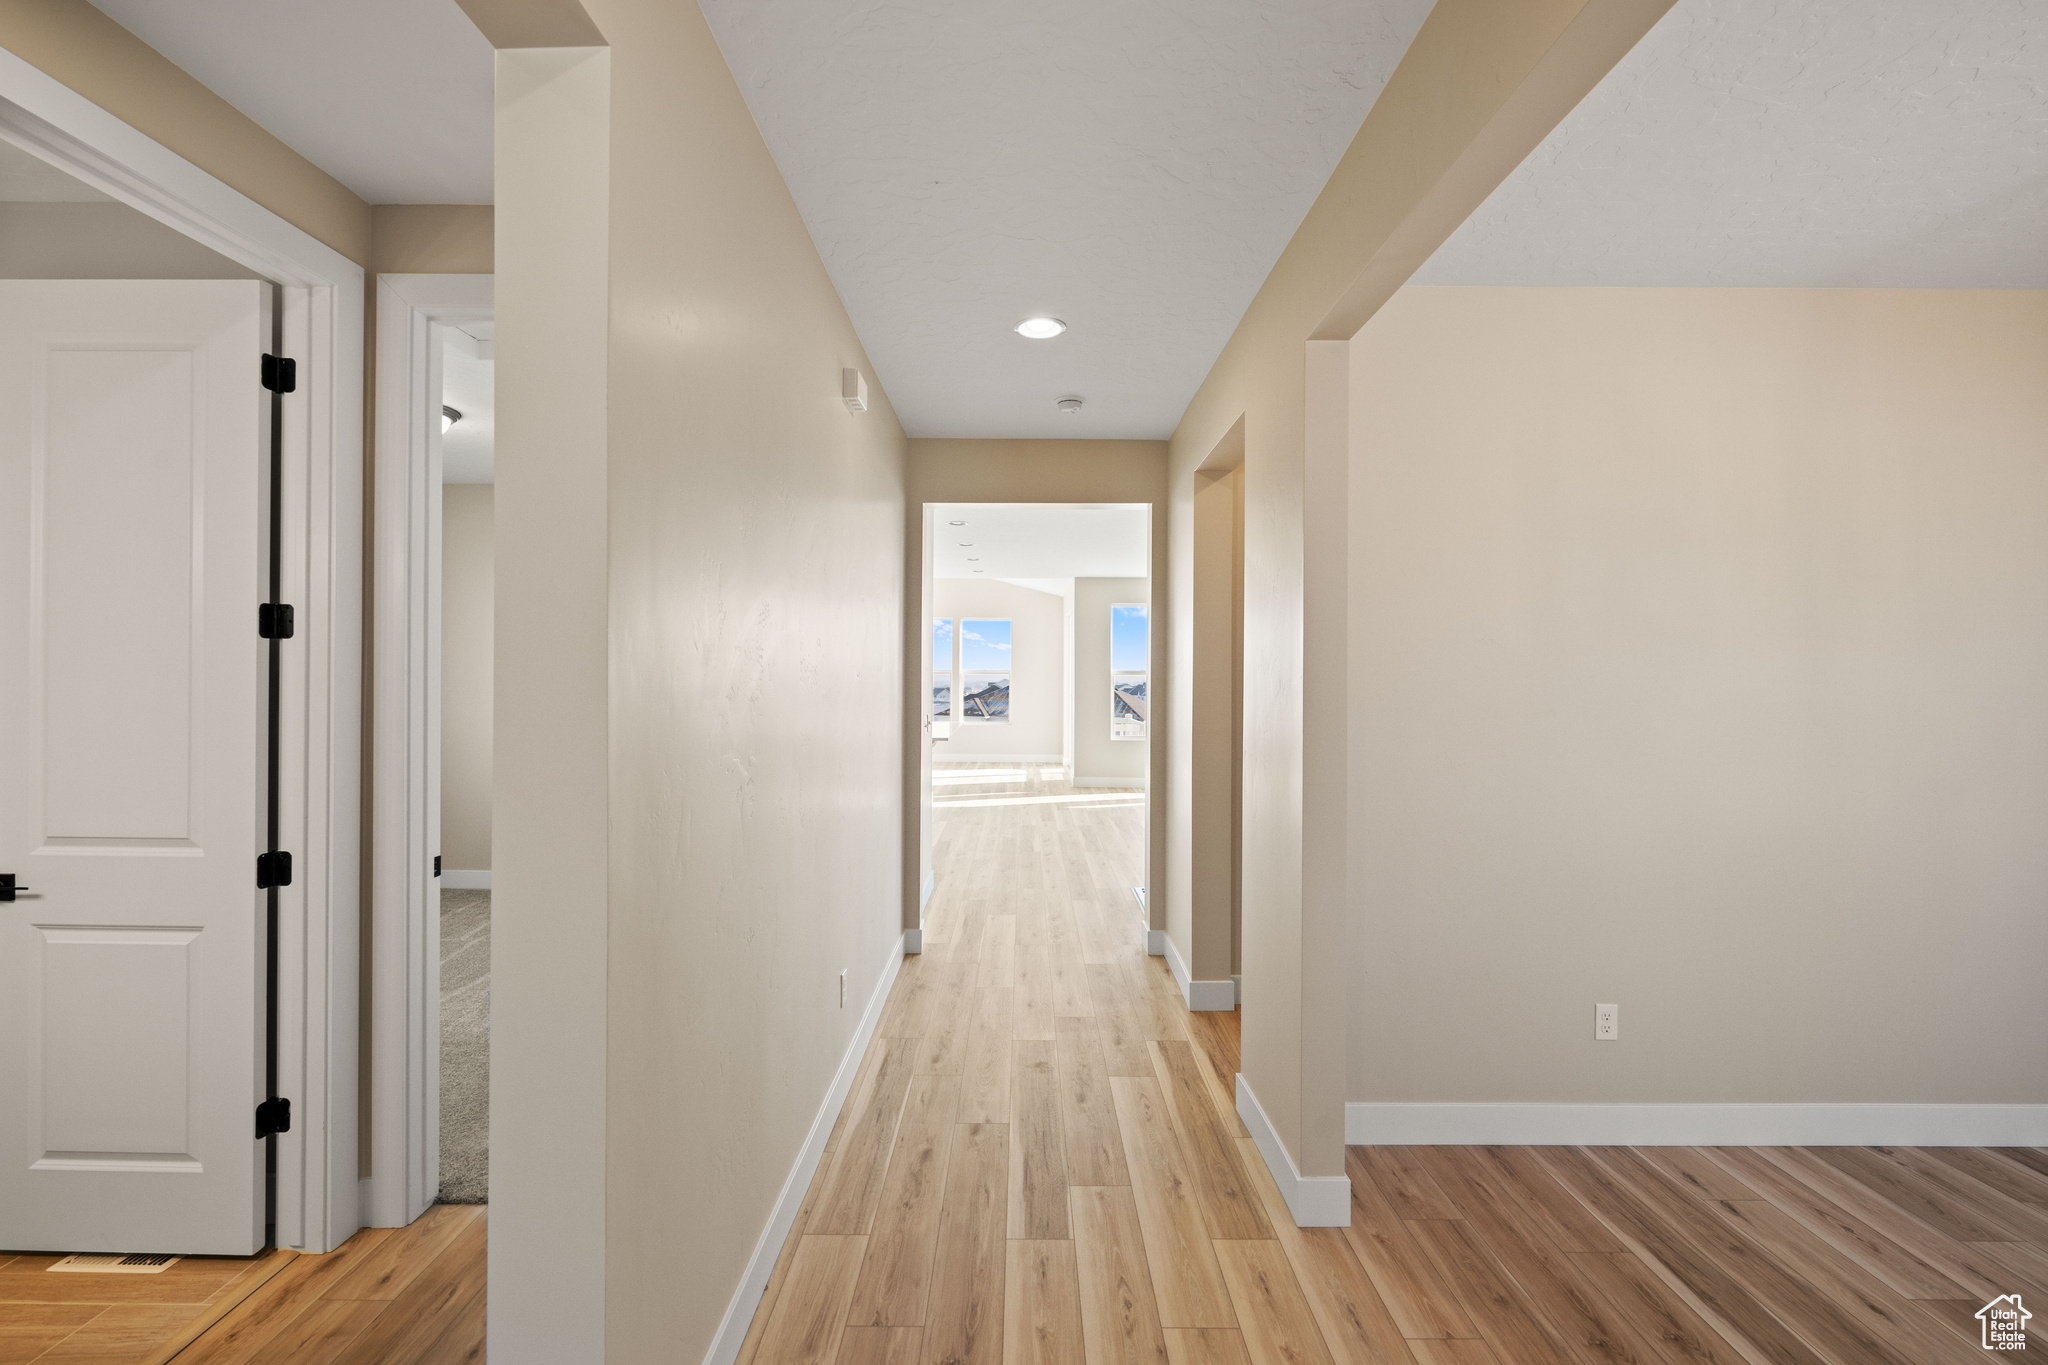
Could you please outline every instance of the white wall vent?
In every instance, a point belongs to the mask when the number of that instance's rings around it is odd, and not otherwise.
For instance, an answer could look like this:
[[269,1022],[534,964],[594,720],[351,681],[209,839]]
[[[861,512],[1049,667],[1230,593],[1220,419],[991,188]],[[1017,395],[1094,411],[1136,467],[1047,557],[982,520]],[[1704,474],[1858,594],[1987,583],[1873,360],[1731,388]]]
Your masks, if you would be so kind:
[[152,1274],[161,1273],[179,1260],[177,1256],[149,1254],[116,1254],[75,1254],[67,1256],[48,1267],[48,1271],[57,1272],[134,1274]]

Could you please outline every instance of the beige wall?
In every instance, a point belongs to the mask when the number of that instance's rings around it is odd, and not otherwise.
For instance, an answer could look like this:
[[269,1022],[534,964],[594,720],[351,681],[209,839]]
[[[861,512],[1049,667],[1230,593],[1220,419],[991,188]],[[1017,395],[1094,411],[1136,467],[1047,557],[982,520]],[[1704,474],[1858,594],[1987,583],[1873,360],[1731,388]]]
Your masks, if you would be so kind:
[[527,49],[590,46],[604,43],[604,37],[578,0],[456,0],[459,6],[496,49]]
[[489,870],[491,866],[491,751],[493,727],[493,535],[494,487],[489,484],[448,484],[443,487],[442,739],[441,853],[445,870]]
[[1168,742],[1181,754],[1188,777],[1173,793],[1175,821],[1168,834],[1172,861],[1167,929],[1194,980],[1217,981],[1236,972],[1235,897],[1241,845],[1242,767],[1238,760],[1242,736],[1242,545],[1241,541],[1242,429],[1238,427],[1192,477],[1190,498],[1176,508],[1179,560],[1188,570],[1177,578],[1174,600],[1177,610],[1174,726]]
[[[499,542],[498,644],[543,642],[560,666],[498,670],[496,929],[520,954],[515,974],[494,977],[493,1181],[525,1190],[509,1231],[494,1187],[490,1292],[494,1360],[699,1360],[712,1340],[899,936],[903,668],[904,438],[789,195],[696,6],[657,0],[607,0],[589,5],[609,53],[501,52],[498,139]],[[871,411],[850,414],[838,396],[843,365],[870,373]],[[515,1171],[500,1166],[501,1135],[519,1146]],[[567,974],[542,970],[547,948],[565,954]],[[539,1032],[557,1018],[576,1036],[558,1041]],[[562,1228],[582,1259],[565,1273]],[[567,496],[561,518],[545,519],[547,497]],[[544,1093],[560,1079],[575,1103]],[[602,1034],[582,1037],[595,1007]]]
[[1242,912],[1243,770],[1244,716],[1242,680],[1244,672],[1244,535],[1245,483],[1243,466],[1239,464],[1231,474],[1233,498],[1231,625],[1229,672],[1231,687],[1230,789],[1231,797],[1231,904],[1230,961],[1233,977],[1242,972]]
[[[2048,724],[2048,294],[2021,292],[1405,289],[1354,342],[1350,524],[1353,902],[1349,1097],[1358,1101],[2048,1101],[2039,964],[2048,958]],[[1593,1004],[1621,1005],[1621,1041],[1593,1041]]]
[[373,206],[371,270],[375,273],[489,273],[493,272],[495,212],[493,205],[393,205]]
[[496,60],[497,251],[494,545],[515,549],[495,556],[493,819],[494,825],[488,1328],[494,1360],[509,1365],[605,1359],[609,1134],[610,811],[608,414],[611,58],[604,48],[501,51]]
[[[1178,623],[1192,598],[1191,528],[1196,470],[1230,462],[1228,446],[1241,442],[1245,484],[1242,885],[1243,1071],[1300,1171],[1307,1176],[1341,1178],[1346,1039],[1344,799],[1343,728],[1343,434],[1347,425],[1343,351],[1347,340],[1670,6],[1671,0],[1439,0],[1196,395],[1172,437],[1169,475],[1176,542],[1167,593]],[[1191,749],[1169,723],[1168,789],[1190,791],[1196,777]],[[1176,804],[1175,821],[1193,818]]]
[[1061,761],[1071,779],[1075,756],[1075,664],[1076,652],[1075,625],[1075,580],[1070,578],[1063,581],[1062,607],[1063,657],[1065,661],[1062,680],[1062,738]]
[[950,738],[933,746],[933,760],[940,762],[971,762],[997,758],[1026,758],[1057,762],[1061,753],[1064,725],[1065,657],[1065,603],[1062,597],[1000,581],[940,578],[934,580],[934,617],[954,619],[956,632],[968,617],[1009,618],[1012,622],[1011,719],[1005,723],[961,722],[957,700]]
[[[1111,738],[1111,605],[1126,603],[1150,604],[1148,578],[1082,578],[1074,579],[1074,753],[1072,779],[1076,786],[1111,787],[1143,787],[1149,767],[1150,740],[1115,740]],[[1157,690],[1148,676],[1148,696]]]
[[257,279],[257,274],[131,207],[115,202],[0,203],[0,279]]
[[[1151,507],[1152,579],[1162,581],[1166,570],[1166,443],[1142,441],[919,439],[909,441],[903,582],[918,583],[923,572],[923,505],[938,502],[1039,503],[1145,503]],[[906,810],[921,811],[924,799],[919,768],[923,749],[921,692],[907,688],[904,697],[904,802]],[[1147,873],[1152,928],[1164,928],[1165,821],[1151,810],[1147,838]],[[920,621],[904,632],[903,659],[909,676],[919,676],[930,653],[928,626]],[[905,821],[903,855],[906,866],[917,866],[928,853],[929,832],[919,819]],[[1151,645],[1155,675],[1167,675],[1170,643],[1166,620],[1154,619]],[[1149,745],[1148,787],[1155,795],[1165,790],[1165,745]],[[918,887],[906,886],[904,914],[906,928],[918,925]]]

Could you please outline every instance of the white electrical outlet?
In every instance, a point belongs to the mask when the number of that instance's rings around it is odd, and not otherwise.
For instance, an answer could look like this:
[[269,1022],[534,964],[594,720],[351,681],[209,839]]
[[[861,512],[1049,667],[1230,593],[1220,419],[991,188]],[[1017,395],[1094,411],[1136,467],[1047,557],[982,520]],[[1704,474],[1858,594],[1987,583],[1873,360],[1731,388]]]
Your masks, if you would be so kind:
[[1618,1041],[1618,1005],[1612,1003],[1596,1004],[1596,1040],[1607,1041]]
[[847,993],[847,969],[842,969],[838,977],[839,993],[839,1007],[843,1009],[846,1005]]

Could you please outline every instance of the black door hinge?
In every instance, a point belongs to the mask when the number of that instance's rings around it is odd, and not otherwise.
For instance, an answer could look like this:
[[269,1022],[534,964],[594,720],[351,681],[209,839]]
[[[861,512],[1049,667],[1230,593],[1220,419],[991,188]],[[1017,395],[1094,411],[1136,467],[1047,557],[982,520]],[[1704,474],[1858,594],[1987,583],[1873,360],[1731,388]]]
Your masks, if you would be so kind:
[[291,1101],[285,1098],[271,1098],[259,1104],[256,1110],[256,1137],[260,1139],[276,1134],[288,1133],[291,1128]]
[[295,610],[290,604],[278,604],[264,603],[259,605],[259,637],[266,639],[292,639],[295,632]]
[[442,859],[441,855],[435,855],[433,859],[433,876],[437,878],[442,875]]
[[261,361],[261,379],[263,388],[280,394],[291,393],[296,390],[296,363],[294,359],[264,354]]
[[292,854],[286,851],[274,851],[267,853],[259,854],[257,860],[257,889],[289,886],[292,882]]

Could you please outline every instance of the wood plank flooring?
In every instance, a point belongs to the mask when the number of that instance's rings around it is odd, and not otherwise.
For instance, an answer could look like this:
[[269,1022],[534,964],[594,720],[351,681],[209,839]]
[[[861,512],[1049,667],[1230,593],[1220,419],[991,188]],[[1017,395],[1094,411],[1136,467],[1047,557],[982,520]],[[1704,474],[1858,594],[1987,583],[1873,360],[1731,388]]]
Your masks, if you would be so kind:
[[176,1365],[449,1365],[484,1360],[486,1208],[478,1205],[436,1205],[405,1229],[363,1229],[332,1254],[300,1256],[174,1359]]
[[22,1365],[36,1361],[101,1362],[134,1365],[168,1358],[263,1284],[290,1267],[293,1253],[275,1251],[251,1258],[185,1258],[154,1275],[48,1273],[61,1256],[0,1254],[0,1365]]
[[[2032,1149],[1350,1148],[1351,1226],[1297,1230],[1230,1102],[1239,1053],[1236,1014],[1186,1014],[1161,961],[1144,956],[1136,900],[1143,812],[1135,793],[1073,791],[1049,768],[984,765],[937,770],[938,876],[923,954],[907,960],[741,1351],[740,1365],[1868,1365],[1935,1365],[1984,1359],[1975,1313],[1998,1294],[2020,1294],[2048,1329],[2048,1152]],[[446,1365],[483,1359],[485,1209],[439,1205],[407,1229],[363,1231],[332,1255],[186,1261],[160,1276],[52,1275],[46,1257],[0,1255],[0,1365]]]
[[331,1254],[304,1256],[281,1250],[248,1260],[206,1258],[182,1261],[157,1276],[45,1274],[52,1257],[0,1255],[0,1365],[318,1365],[453,1365],[484,1360],[485,1212],[483,1206],[435,1206],[406,1229],[364,1229]]
[[1928,1365],[1984,1359],[1975,1312],[1997,1294],[2020,1293],[2048,1327],[2048,1153],[2029,1149],[1349,1148],[1353,1223],[1346,1229],[1297,1229],[1230,1103],[1238,1056],[1236,1014],[1187,1014],[1161,961],[1144,956],[1136,900],[1144,813],[1135,793],[1077,791],[1039,765],[946,765],[935,769],[936,878],[923,955],[908,959],[740,1356],[740,1365],[995,1365],[1370,1365]]

